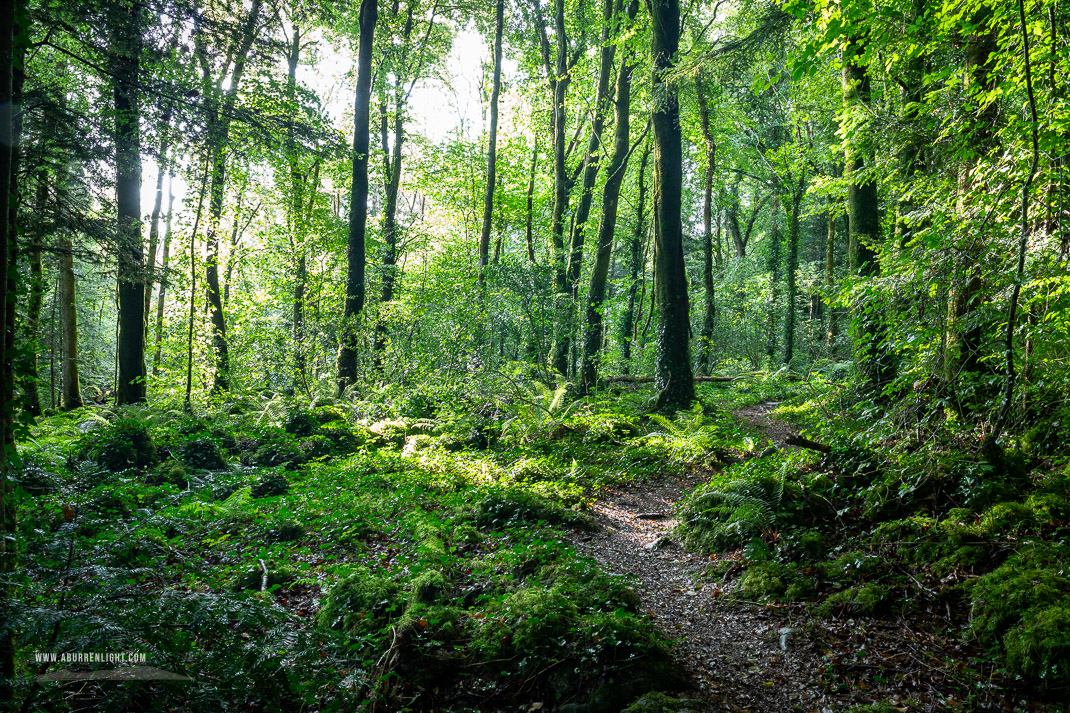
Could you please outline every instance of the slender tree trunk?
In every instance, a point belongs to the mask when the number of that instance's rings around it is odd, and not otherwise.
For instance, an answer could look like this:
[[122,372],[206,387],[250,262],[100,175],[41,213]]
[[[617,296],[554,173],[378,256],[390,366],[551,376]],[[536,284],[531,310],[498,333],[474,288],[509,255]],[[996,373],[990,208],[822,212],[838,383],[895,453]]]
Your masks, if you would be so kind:
[[788,239],[785,271],[786,275],[786,299],[783,336],[782,343],[782,360],[785,365],[790,365],[794,357],[796,312],[798,254],[799,234],[799,215],[801,204],[804,194],[804,182],[801,177],[793,192],[790,210],[788,217]]
[[770,277],[770,302],[767,314],[766,343],[766,355],[771,361],[776,353],[776,330],[777,314],[780,296],[779,292],[781,275],[782,255],[782,235],[780,229],[780,218],[781,202],[780,195],[776,194],[773,199],[772,216],[772,224],[769,236],[770,244],[766,267]]
[[202,179],[197,211],[189,242],[190,262],[190,300],[188,321],[187,348],[187,365],[185,399],[185,407],[188,412],[191,408],[192,388],[192,370],[194,335],[196,315],[196,240],[201,220],[208,182],[210,166],[210,147],[206,147],[205,169]]
[[653,39],[652,43],[654,95],[658,97],[651,120],[654,132],[656,190],[654,203],[655,211],[656,275],[655,288],[658,316],[655,379],[658,391],[658,407],[666,409],[687,408],[696,396],[690,356],[690,325],[688,286],[683,254],[682,213],[682,190],[683,176],[682,143],[678,100],[675,86],[669,83],[667,75],[672,72],[679,41],[680,17],[678,0],[651,0]]
[[288,122],[286,144],[291,196],[288,205],[288,220],[293,248],[297,255],[297,262],[294,277],[294,288],[292,314],[292,330],[294,370],[295,379],[307,390],[307,368],[305,352],[306,329],[305,322],[305,306],[307,283],[307,258],[302,217],[303,203],[303,177],[301,173],[299,156],[296,148],[295,125],[299,109],[296,96],[296,74],[300,58],[302,31],[296,23],[292,28],[292,40],[288,57],[287,95],[290,106],[291,118]]
[[212,388],[213,394],[230,388],[230,374],[229,351],[219,275],[220,248],[219,229],[224,205],[230,122],[248,57],[257,34],[259,18],[262,4],[261,0],[253,0],[242,28],[240,45],[235,53],[229,86],[218,103],[212,107],[209,120],[209,141],[212,154],[212,170],[206,238],[207,255],[205,272],[208,304],[210,315],[213,348],[215,355],[215,369]]
[[354,383],[357,375],[358,319],[365,302],[365,239],[367,215],[368,178],[369,118],[372,60],[372,46],[378,14],[377,0],[362,0],[359,17],[358,71],[355,102],[353,164],[347,247],[347,271],[340,346],[337,363],[338,375],[338,394],[342,394],[348,386]]
[[531,166],[526,194],[526,217],[525,232],[527,255],[529,261],[533,266],[536,262],[533,237],[534,197],[534,190],[535,178],[538,160],[538,144],[537,136],[533,146]]
[[650,145],[648,141],[644,149],[640,163],[638,182],[637,209],[636,221],[629,245],[629,282],[627,303],[620,322],[619,335],[621,343],[623,365],[622,369],[625,374],[629,372],[632,353],[632,344],[635,330],[637,297],[640,285],[640,275],[643,266],[642,246],[645,229],[645,207],[646,189],[645,176],[650,154]]
[[[602,197],[603,216],[600,223],[596,255],[590,280],[586,310],[581,369],[581,389],[585,394],[597,385],[601,350],[604,339],[604,314],[607,281],[612,254],[619,203],[620,190],[627,167],[630,136],[630,107],[632,67],[625,56],[618,72],[616,88],[616,124],[614,134],[613,152],[607,167],[607,175]],[[638,1],[632,1],[627,8],[631,19],[638,12]]]
[[493,78],[490,102],[489,128],[487,158],[487,179],[484,195],[483,217],[480,236],[478,260],[479,266],[479,282],[482,287],[485,280],[485,271],[487,266],[492,225],[494,196],[496,185],[496,154],[498,111],[501,77],[502,45],[504,14],[504,0],[497,0],[495,11],[495,32],[493,64]]
[[118,308],[119,332],[117,346],[118,372],[116,402],[122,404],[142,402],[146,399],[145,368],[145,286],[140,214],[141,185],[139,76],[142,39],[141,4],[124,5],[113,9],[112,45],[115,52],[114,78],[116,182],[118,214]]
[[155,345],[152,372],[154,377],[158,375],[162,354],[163,332],[166,296],[168,281],[167,276],[172,226],[172,220],[174,200],[173,183],[173,175],[170,175],[168,181],[168,206],[165,221],[165,225],[160,266],[161,279],[157,299],[155,332],[154,333]]
[[[39,375],[38,348],[40,325],[40,318],[43,302],[45,286],[40,245],[38,237],[29,247],[29,289],[26,318],[27,360],[25,372],[21,376],[23,392],[27,411],[36,418],[42,414],[39,390]],[[47,196],[47,172],[43,170],[38,172],[38,183],[35,204],[38,211],[43,211]]]
[[836,284],[835,269],[836,218],[831,207],[831,200],[828,212],[828,218],[825,251],[825,281],[827,293],[828,308],[826,340],[830,358],[835,358],[835,345],[838,328],[837,320],[838,312],[832,301],[833,293]]
[[[848,258],[852,274],[864,278],[875,278],[880,270],[876,248],[880,239],[880,219],[878,209],[878,191],[875,179],[858,180],[852,177],[864,169],[870,152],[858,129],[848,139],[845,158],[845,174],[848,179]],[[877,389],[889,382],[893,375],[890,356],[883,344],[883,327],[872,306],[856,305],[856,316],[853,341],[855,358],[869,387]],[[859,44],[857,40],[851,40],[851,53],[844,57],[843,70],[844,99],[848,109],[867,104],[870,97],[870,80],[866,68],[860,64]]]
[[149,321],[148,316],[150,312],[152,292],[156,279],[156,257],[159,245],[159,225],[163,204],[163,187],[165,174],[169,169],[168,159],[169,147],[169,132],[167,122],[161,127],[162,135],[159,154],[160,158],[157,176],[153,208],[150,219],[149,242],[146,258],[146,278],[144,298],[145,330],[145,340],[148,341],[149,329]]
[[703,80],[696,83],[701,127],[705,146],[706,168],[703,187],[703,284],[705,295],[705,309],[703,317],[699,362],[698,366],[702,373],[708,374],[711,367],[711,343],[716,320],[716,307],[713,268],[714,264],[713,224],[713,180],[716,169],[716,144],[711,125],[709,106]]
[[568,261],[566,271],[566,287],[567,299],[563,299],[556,323],[553,362],[557,365],[565,364],[567,370],[571,370],[573,363],[569,356],[572,349],[576,328],[576,302],[578,296],[587,224],[593,200],[593,190],[601,164],[602,146],[602,136],[611,101],[609,86],[613,68],[616,46],[612,39],[616,0],[603,0],[599,72],[596,86],[594,110],[586,151],[583,160],[579,195],[570,231]]

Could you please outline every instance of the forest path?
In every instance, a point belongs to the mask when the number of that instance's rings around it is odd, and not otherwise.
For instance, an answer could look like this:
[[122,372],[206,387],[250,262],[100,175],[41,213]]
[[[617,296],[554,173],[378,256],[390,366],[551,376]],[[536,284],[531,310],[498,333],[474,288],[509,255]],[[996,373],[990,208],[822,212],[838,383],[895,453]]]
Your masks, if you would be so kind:
[[[605,571],[635,577],[644,610],[674,643],[671,654],[689,674],[701,698],[707,701],[709,711],[763,712],[821,710],[820,693],[813,684],[813,653],[797,649],[792,636],[797,625],[789,608],[778,605],[758,605],[726,599],[717,583],[702,576],[711,559],[685,550],[670,534],[677,523],[673,512],[676,504],[706,479],[701,473],[668,477],[648,483],[602,491],[592,508],[603,527],[596,533],[574,537],[577,550],[597,561]],[[767,435],[780,447],[789,428],[765,415],[776,405],[760,404],[735,412],[740,419]]]

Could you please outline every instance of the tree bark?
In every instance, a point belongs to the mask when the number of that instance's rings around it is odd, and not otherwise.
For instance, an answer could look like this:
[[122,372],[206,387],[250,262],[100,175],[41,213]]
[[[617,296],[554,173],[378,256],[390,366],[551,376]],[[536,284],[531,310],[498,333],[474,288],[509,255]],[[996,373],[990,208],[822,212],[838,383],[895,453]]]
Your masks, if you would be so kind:
[[[258,30],[259,16],[262,4],[261,0],[253,0],[242,28],[240,44],[235,53],[229,86],[219,101],[212,100],[209,121],[209,140],[212,159],[212,169],[206,237],[207,255],[205,274],[212,333],[212,343],[216,358],[212,390],[214,394],[230,388],[230,374],[229,351],[219,275],[220,243],[218,234],[224,205],[230,121],[247,61]],[[207,79],[208,68],[205,62],[204,71]]]
[[141,183],[139,82],[142,39],[141,5],[136,4],[113,8],[112,45],[115,56],[113,68],[114,83],[116,186],[118,217],[117,233],[118,251],[118,340],[117,344],[118,374],[116,402],[122,404],[142,402],[146,397],[144,349],[145,339],[145,287],[140,214]]
[[535,178],[538,160],[538,142],[536,137],[533,148],[531,166],[526,193],[526,215],[525,234],[528,262],[533,265],[537,262],[534,249],[533,232],[534,204],[534,190]]
[[164,318],[166,294],[168,283],[167,276],[172,226],[172,220],[174,200],[173,183],[173,175],[170,175],[168,181],[168,206],[165,221],[165,227],[162,245],[162,252],[160,266],[161,279],[157,298],[156,321],[154,336],[155,344],[152,372],[154,377],[158,375],[162,352]]
[[704,176],[703,189],[703,282],[705,297],[705,306],[701,336],[698,368],[703,373],[708,374],[711,367],[711,343],[716,320],[716,308],[714,278],[713,209],[713,181],[716,168],[716,144],[710,121],[709,105],[703,81],[699,80],[696,84],[701,128],[705,147],[706,169]]
[[680,17],[678,0],[651,0],[654,97],[659,97],[651,118],[654,135],[656,189],[654,205],[655,209],[656,277],[655,287],[658,318],[656,341],[655,375],[658,392],[657,407],[664,409],[688,408],[695,397],[694,379],[690,356],[690,325],[688,287],[683,253],[682,216],[682,191],[683,175],[682,144],[678,99],[675,86],[669,83],[667,76],[673,70],[679,42]]
[[620,322],[619,335],[622,350],[623,370],[626,375],[629,371],[636,317],[636,305],[640,284],[640,275],[642,268],[642,246],[645,229],[645,207],[646,189],[645,176],[650,154],[650,145],[648,141],[644,149],[640,163],[638,182],[637,209],[636,221],[629,245],[629,282],[627,303]]
[[377,0],[362,0],[359,16],[358,72],[354,105],[354,147],[347,247],[347,270],[340,347],[337,362],[339,396],[357,379],[358,319],[364,307],[365,295],[365,245],[367,214],[368,181],[369,121],[373,37],[378,15]]
[[501,78],[502,44],[504,17],[504,0],[497,0],[495,10],[495,34],[493,56],[493,77],[489,113],[489,126],[487,160],[487,179],[484,195],[484,201],[478,260],[479,266],[479,282],[482,287],[485,281],[485,271],[487,266],[492,225],[494,196],[496,184],[496,153],[498,118],[498,107]]
[[169,149],[169,126],[166,120],[161,127],[162,134],[159,153],[160,158],[158,168],[153,208],[150,219],[149,242],[146,258],[146,276],[144,300],[145,328],[145,339],[147,343],[149,331],[149,318],[152,293],[156,278],[156,257],[159,245],[159,224],[163,203],[163,186],[165,173],[169,170],[168,159]]
[[782,360],[785,365],[790,365],[794,357],[796,312],[797,280],[799,232],[799,213],[804,194],[804,180],[801,176],[791,196],[791,204],[788,216],[788,238],[785,270],[786,282],[786,298],[782,345]]
[[[606,286],[612,253],[621,187],[627,167],[629,153],[631,77],[634,66],[629,64],[629,58],[624,56],[618,73],[616,87],[616,119],[613,150],[607,169],[607,175],[602,195],[603,212],[599,230],[597,250],[590,280],[586,310],[581,369],[581,390],[586,394],[597,385],[601,350],[604,337],[604,305],[606,293]],[[628,7],[629,20],[634,19],[638,9],[638,0],[633,0]]]

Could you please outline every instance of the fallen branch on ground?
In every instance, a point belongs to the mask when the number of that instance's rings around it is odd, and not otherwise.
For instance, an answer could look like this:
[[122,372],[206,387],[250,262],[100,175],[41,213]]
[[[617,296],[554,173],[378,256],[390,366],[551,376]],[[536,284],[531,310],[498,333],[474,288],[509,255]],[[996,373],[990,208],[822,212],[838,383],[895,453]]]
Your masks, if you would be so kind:
[[797,434],[789,434],[785,439],[785,444],[799,447],[827,454],[832,450],[829,445],[810,440]]

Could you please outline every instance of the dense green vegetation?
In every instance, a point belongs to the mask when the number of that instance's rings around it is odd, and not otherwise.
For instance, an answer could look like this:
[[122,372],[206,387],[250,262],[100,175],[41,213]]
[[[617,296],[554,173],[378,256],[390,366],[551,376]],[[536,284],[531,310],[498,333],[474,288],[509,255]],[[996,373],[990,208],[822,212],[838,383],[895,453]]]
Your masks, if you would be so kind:
[[[811,684],[850,710],[1059,710],[1070,690],[1070,271],[1070,10],[1057,0],[836,1],[440,0],[190,0],[108,1],[0,0],[0,706],[5,710],[436,710],[687,711],[725,702],[697,683],[639,585],[577,549],[604,526],[592,505],[626,486],[639,493],[679,476],[696,485],[676,506],[673,540],[704,560],[697,587],[723,595],[713,617],[740,611],[789,612],[816,663]],[[151,669],[192,680],[49,680],[113,667],[40,661],[35,653],[142,653]],[[893,621],[923,643],[879,657],[867,633]]]

